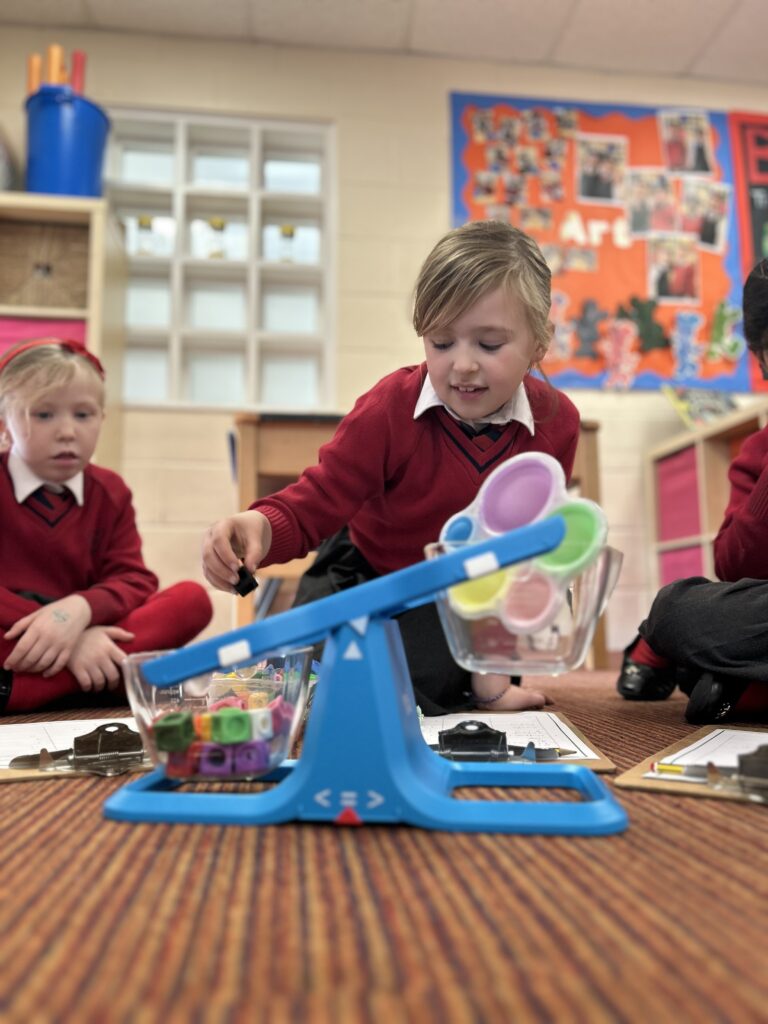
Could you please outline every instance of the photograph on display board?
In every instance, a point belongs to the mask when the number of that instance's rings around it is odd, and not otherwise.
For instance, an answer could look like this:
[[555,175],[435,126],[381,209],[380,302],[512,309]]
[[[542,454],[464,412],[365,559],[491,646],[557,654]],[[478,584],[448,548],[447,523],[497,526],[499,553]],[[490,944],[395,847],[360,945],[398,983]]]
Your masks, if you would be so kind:
[[[752,267],[760,260],[768,257],[768,116],[742,113],[730,113],[729,118],[734,170],[734,204],[740,228],[742,276],[746,277]],[[762,373],[756,360],[750,360],[753,390],[768,391],[768,383],[762,379]]]
[[[452,94],[453,224],[489,218],[506,220],[537,239],[552,273],[554,339],[543,367],[557,387],[653,389],[668,385],[745,392],[756,384],[741,330],[741,291],[744,273],[740,243],[743,217],[734,210],[735,185],[729,114],[704,110],[572,103],[527,97],[501,97]],[[763,149],[765,216],[763,224],[768,225],[768,145]],[[764,138],[768,143],[768,119],[763,119]],[[755,192],[753,208],[763,201]]]

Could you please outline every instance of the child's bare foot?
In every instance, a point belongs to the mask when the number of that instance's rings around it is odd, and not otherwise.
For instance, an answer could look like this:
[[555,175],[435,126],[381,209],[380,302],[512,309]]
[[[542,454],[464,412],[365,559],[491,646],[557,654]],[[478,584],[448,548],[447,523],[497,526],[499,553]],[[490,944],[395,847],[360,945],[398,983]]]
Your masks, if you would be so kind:
[[472,689],[478,709],[484,711],[506,711],[537,710],[553,702],[546,695],[538,691],[525,689],[510,684],[509,677],[498,674],[474,673],[472,679]]

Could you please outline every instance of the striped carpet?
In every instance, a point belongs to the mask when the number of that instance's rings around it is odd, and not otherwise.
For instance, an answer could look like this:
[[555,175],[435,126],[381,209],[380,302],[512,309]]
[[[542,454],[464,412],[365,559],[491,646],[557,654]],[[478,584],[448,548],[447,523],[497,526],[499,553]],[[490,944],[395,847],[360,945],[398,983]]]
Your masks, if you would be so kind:
[[[122,824],[101,819],[101,803],[120,781],[86,778],[0,786],[0,1021],[17,1022],[289,1022],[312,1024],[531,1022],[728,1022],[768,1021],[768,809],[724,801],[620,791],[632,825],[622,836],[583,838],[435,833],[399,827],[287,826],[254,828]],[[574,673],[544,686],[564,713],[623,770],[693,730],[683,722],[681,696],[656,705],[628,705],[616,696],[609,673]]]

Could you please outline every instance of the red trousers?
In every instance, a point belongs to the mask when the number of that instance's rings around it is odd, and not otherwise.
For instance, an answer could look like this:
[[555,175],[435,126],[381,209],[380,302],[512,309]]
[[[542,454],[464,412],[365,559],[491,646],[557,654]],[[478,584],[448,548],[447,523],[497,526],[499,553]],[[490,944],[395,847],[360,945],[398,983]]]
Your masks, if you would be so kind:
[[[174,649],[192,641],[208,624],[212,616],[212,605],[206,590],[196,582],[186,581],[176,584],[154,595],[122,620],[114,624],[135,634],[133,641],[117,643],[127,654],[146,651]],[[66,669],[48,678],[36,673],[14,673],[11,693],[6,708],[7,713],[36,711],[54,702],[79,695],[78,703],[100,705],[107,703],[112,695],[109,691],[82,691],[75,677]],[[0,639],[0,667],[16,643]],[[2,628],[8,630],[13,623],[3,623]]]

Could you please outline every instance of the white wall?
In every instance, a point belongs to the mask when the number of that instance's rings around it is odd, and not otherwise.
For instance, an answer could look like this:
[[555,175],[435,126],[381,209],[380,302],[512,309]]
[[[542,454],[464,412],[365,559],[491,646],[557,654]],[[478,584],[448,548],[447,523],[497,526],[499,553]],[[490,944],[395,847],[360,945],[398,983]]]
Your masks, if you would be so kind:
[[[3,27],[0,31],[0,125],[17,153],[23,153],[25,55],[54,41],[88,53],[88,94],[102,104],[323,120],[336,124],[338,143],[338,318],[337,407],[347,410],[357,394],[396,366],[419,359],[420,347],[409,326],[408,299],[420,262],[436,239],[450,226],[449,92],[457,91],[550,97],[584,101],[699,106],[714,109],[768,110],[768,89],[695,80],[595,74],[533,66],[259,46],[225,42]],[[626,566],[608,615],[608,647],[619,650],[628,641],[652,598],[645,515],[643,456],[648,448],[679,430],[679,420],[664,398],[656,394],[612,395],[589,391],[570,393],[584,416],[601,422],[600,449],[603,502],[612,523],[612,541],[626,552]],[[191,576],[197,563],[202,516],[216,511],[215,489],[199,510],[200,521],[175,521],[146,493],[147,452],[138,461],[129,454],[122,469],[136,490],[139,513],[154,566],[167,582],[188,562]],[[186,421],[169,418],[166,437],[171,447]],[[175,558],[166,562],[161,539],[171,531],[175,538]],[[216,470],[222,490],[227,475],[224,447]],[[221,513],[229,511],[231,494],[222,495]],[[140,412],[125,418],[129,432]],[[225,619],[229,606],[220,604],[220,616]]]

